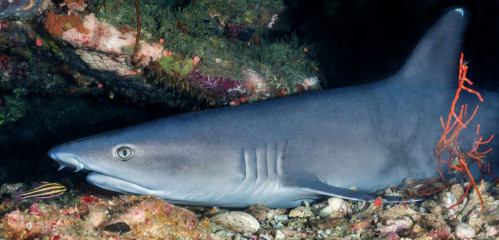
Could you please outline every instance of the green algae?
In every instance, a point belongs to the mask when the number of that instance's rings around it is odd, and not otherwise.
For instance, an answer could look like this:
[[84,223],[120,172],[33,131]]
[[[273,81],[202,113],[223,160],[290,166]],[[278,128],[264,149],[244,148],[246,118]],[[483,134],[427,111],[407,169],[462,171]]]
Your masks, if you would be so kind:
[[23,100],[21,96],[17,94],[13,95],[3,95],[2,97],[4,104],[4,106],[0,106],[0,125],[15,122],[24,116],[27,110],[27,103]]
[[188,74],[194,68],[193,61],[190,59],[182,59],[178,60],[176,59],[172,56],[166,56],[159,58],[157,61],[160,65],[162,69],[168,73],[179,74],[181,75],[179,76],[184,76]]

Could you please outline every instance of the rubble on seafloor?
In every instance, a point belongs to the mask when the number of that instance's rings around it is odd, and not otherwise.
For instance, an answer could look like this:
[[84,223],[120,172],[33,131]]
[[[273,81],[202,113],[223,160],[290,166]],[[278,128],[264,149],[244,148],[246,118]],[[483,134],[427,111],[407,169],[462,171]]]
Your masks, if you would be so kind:
[[[394,204],[380,204],[364,202],[356,202],[333,198],[314,204],[305,203],[293,209],[271,209],[261,205],[254,205],[242,210],[194,207],[190,206],[182,207],[171,204],[160,198],[148,196],[119,195],[115,197],[76,194],[76,190],[70,191],[69,196],[74,199],[65,203],[46,200],[37,203],[23,204],[16,204],[8,198],[3,198],[0,205],[2,216],[1,236],[8,239],[375,239],[497,239],[499,235],[499,183],[481,181],[479,186],[484,202],[484,208],[482,213],[480,201],[474,191],[470,191],[468,196],[456,207],[448,208],[463,196],[467,183],[457,183],[447,187],[437,194],[421,202]],[[21,186],[4,184],[1,189],[3,197],[10,191],[14,191]]]
[[[278,40],[268,37],[268,32],[274,29],[285,7],[282,1],[245,1],[240,0],[222,1],[210,0],[192,1],[185,6],[170,6],[165,1],[149,0],[139,0],[141,22],[139,44],[135,53],[138,19],[134,3],[121,0],[93,1],[88,0],[35,0],[36,7],[23,14],[13,13],[9,8],[3,11],[7,17],[0,20],[0,80],[0,90],[9,91],[24,89],[30,94],[74,95],[78,96],[95,95],[112,98],[116,95],[122,96],[128,101],[146,104],[160,103],[173,107],[183,107],[191,102],[211,106],[231,106],[321,89],[319,79],[320,72],[312,47],[299,44],[297,39],[291,38]],[[23,6],[30,1],[22,0],[14,2]]]

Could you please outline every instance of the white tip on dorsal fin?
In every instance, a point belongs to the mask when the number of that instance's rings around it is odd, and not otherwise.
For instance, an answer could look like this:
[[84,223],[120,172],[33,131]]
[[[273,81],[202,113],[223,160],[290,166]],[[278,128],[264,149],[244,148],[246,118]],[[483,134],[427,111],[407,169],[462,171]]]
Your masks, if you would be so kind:
[[462,38],[465,28],[464,10],[460,7],[447,13],[436,22],[424,35],[399,73],[399,77],[401,77],[408,81],[413,81],[417,78],[417,82],[408,82],[408,84],[435,84],[445,86],[453,83],[452,79],[456,79],[458,71],[459,55],[461,51],[461,46]]
[[457,8],[453,10],[461,14],[462,17],[464,17],[464,10],[461,8]]

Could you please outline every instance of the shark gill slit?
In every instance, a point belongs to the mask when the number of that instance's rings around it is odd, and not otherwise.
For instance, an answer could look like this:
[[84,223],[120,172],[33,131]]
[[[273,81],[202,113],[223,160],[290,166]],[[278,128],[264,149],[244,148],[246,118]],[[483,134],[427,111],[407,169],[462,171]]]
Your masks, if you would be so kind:
[[289,144],[289,140],[287,140],[283,143],[285,144],[278,145],[276,163],[276,168],[277,176],[280,176],[284,174],[284,165],[286,157],[287,148]]
[[268,163],[267,154],[267,144],[265,144],[265,147],[255,148],[256,163],[257,169],[257,174],[256,183],[257,185],[261,185],[263,181],[265,181],[268,176],[267,171],[267,161]]
[[275,184],[271,185],[267,184],[277,179],[284,171],[284,161],[289,140],[281,143],[277,142],[270,144],[267,143],[263,146],[252,148],[244,148],[242,152],[242,158],[245,167],[244,172],[244,180],[233,192],[249,192],[254,191],[253,195],[256,195],[264,191],[270,187],[277,188]]

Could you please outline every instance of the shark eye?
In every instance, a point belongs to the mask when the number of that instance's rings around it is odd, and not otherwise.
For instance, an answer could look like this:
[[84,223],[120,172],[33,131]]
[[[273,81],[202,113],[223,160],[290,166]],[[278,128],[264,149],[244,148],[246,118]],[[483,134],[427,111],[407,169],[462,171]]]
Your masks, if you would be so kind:
[[119,159],[123,161],[129,160],[133,155],[133,151],[130,147],[124,146],[123,147],[119,147],[116,151],[116,155],[118,158]]

